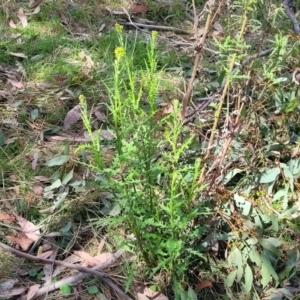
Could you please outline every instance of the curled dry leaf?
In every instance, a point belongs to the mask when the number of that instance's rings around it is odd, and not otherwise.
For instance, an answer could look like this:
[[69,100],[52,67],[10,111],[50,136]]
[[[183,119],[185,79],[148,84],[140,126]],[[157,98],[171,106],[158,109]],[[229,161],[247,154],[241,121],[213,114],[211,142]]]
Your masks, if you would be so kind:
[[94,257],[87,253],[88,252],[80,251],[74,251],[74,253],[84,260],[86,263],[92,266],[97,266],[105,262],[112,257],[112,254],[110,253],[105,253],[98,255]]
[[15,23],[12,21],[14,20],[10,20],[9,22],[9,26],[12,28],[16,29],[17,27]]
[[32,223],[20,216],[17,216],[16,218],[21,228],[25,234],[28,238],[34,241],[37,241],[40,237],[40,232],[39,228]]
[[79,120],[80,120],[81,116],[81,114],[80,105],[77,105],[69,111],[66,115],[64,121],[64,125],[63,129],[66,130],[67,130]]
[[44,190],[43,186],[42,186],[38,184],[34,184],[32,187],[33,191],[35,196],[40,196],[42,195]]
[[21,53],[17,52],[19,53],[13,52],[9,52],[9,54],[17,57],[24,58],[29,58],[23,53]]

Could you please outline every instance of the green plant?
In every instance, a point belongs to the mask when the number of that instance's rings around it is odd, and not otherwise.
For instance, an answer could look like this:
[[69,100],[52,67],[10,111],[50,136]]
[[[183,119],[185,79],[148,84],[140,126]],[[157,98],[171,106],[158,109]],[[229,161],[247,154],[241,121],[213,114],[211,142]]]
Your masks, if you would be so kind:
[[[129,234],[133,233],[135,239],[126,241],[127,246],[138,251],[146,264],[151,276],[160,271],[164,271],[174,284],[174,291],[177,297],[184,292],[182,283],[192,257],[205,258],[200,252],[193,249],[193,240],[204,231],[205,227],[193,228],[193,221],[196,216],[208,214],[209,210],[201,205],[195,205],[192,201],[203,188],[196,183],[201,170],[199,158],[192,165],[186,165],[182,159],[184,153],[193,141],[193,136],[182,137],[182,123],[179,117],[180,108],[178,100],[173,102],[173,111],[167,116],[159,118],[159,112],[156,102],[159,84],[159,73],[157,69],[156,44],[157,33],[153,32],[147,51],[147,60],[143,69],[134,69],[131,62],[135,52],[127,53],[121,25],[116,25],[120,45],[115,51],[114,87],[110,92],[111,129],[115,136],[115,156],[111,166],[105,168],[102,162],[100,139],[92,131],[86,106],[85,96],[80,96],[84,124],[92,139],[91,143],[79,147],[78,150],[92,149],[94,160],[89,163],[97,173],[101,187],[111,192],[115,198],[114,215],[121,213],[120,217],[111,218],[110,222],[116,224],[122,222]],[[148,110],[143,109],[143,102],[147,102]],[[116,204],[118,208],[116,213]]]

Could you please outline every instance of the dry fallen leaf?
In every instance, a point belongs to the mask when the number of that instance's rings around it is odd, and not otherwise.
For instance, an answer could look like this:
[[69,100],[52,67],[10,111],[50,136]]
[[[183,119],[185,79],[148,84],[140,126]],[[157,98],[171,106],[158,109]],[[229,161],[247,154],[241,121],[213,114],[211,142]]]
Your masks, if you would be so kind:
[[16,219],[14,218],[16,217],[5,214],[0,214],[0,220],[6,220],[12,222]]
[[80,120],[81,116],[81,114],[80,105],[77,105],[69,111],[66,115],[64,121],[64,125],[63,129],[66,130],[67,130],[79,120]]
[[24,28],[28,25],[27,18],[24,12],[23,8],[20,8],[18,12],[18,17],[22,24],[23,28]]
[[39,290],[40,286],[39,284],[35,284],[35,285],[29,287],[29,289],[27,295],[27,300],[28,300],[32,299],[38,290]]
[[212,285],[211,281],[205,280],[199,283],[195,286],[195,290],[196,292],[199,291],[204,288],[208,287],[212,287]]
[[9,52],[9,54],[17,57],[24,58],[28,58],[28,56],[23,53],[19,52]]
[[80,257],[87,263],[92,266],[97,266],[105,262],[112,257],[112,254],[110,253],[105,253],[98,255],[94,257],[87,253],[88,252],[80,251],[74,251],[74,253]]
[[40,258],[46,259],[52,255],[53,251],[54,250],[51,250],[47,251],[42,253],[42,254],[36,256]]
[[38,7],[42,2],[44,0],[30,0],[29,4],[29,8],[33,9]]
[[10,289],[14,287],[15,284],[19,282],[19,280],[17,279],[7,279],[7,280],[0,282],[0,291],[2,292]]
[[[67,258],[63,260],[64,262],[73,263],[73,264],[81,261],[82,259],[78,256],[74,254],[71,255],[67,257]],[[52,275],[53,278],[60,274],[65,268],[66,270],[66,267],[62,266],[57,266],[54,271]]]
[[32,223],[20,216],[17,216],[16,218],[21,228],[28,238],[34,241],[37,241],[40,237],[40,232],[39,228]]
[[39,152],[35,152],[33,155],[32,168],[34,171],[36,168],[39,155]]
[[33,183],[32,189],[34,193],[35,196],[40,196],[42,195],[44,190],[43,186],[40,185],[35,183],[34,185]]
[[10,27],[15,29],[16,28],[17,28],[16,24],[12,21],[14,20],[10,20],[9,23],[9,25]]
[[42,176],[35,176],[35,178],[34,176],[35,180],[42,182],[50,182],[50,179],[48,177]]
[[105,240],[103,239],[102,239],[98,246],[98,253],[96,254],[100,255],[102,251],[105,244]]
[[136,13],[144,13],[150,11],[150,10],[149,6],[145,5],[135,5],[132,9],[133,12]]
[[12,85],[17,88],[22,88],[23,86],[21,82],[14,80],[8,78],[7,81]]
[[24,233],[20,233],[19,236],[20,237],[6,236],[6,237],[8,240],[9,241],[12,243],[19,245],[22,249],[24,251],[28,250],[28,249],[33,242],[33,240],[27,237]]
[[27,287],[17,287],[9,290],[3,291],[1,291],[1,296],[5,298],[7,297],[11,297],[14,296],[19,295],[26,291]]

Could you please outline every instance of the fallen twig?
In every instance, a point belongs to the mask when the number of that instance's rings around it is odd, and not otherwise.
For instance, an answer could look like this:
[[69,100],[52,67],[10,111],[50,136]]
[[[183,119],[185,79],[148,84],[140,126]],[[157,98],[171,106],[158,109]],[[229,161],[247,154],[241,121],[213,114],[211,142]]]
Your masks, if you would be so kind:
[[126,22],[118,21],[119,24],[124,25],[128,25],[136,27],[146,28],[152,30],[157,30],[172,31],[176,33],[191,34],[191,33],[192,32],[188,31],[174,27],[158,25],[152,25],[139,23],[133,22]]
[[[62,261],[46,259],[34,256],[17,250],[0,242],[0,247],[5,250],[10,252],[18,256],[37,262],[47,264],[61,265],[62,266],[80,271],[80,273],[44,287],[38,290],[34,297],[40,296],[57,289],[64,284],[77,282],[85,278],[91,274],[100,278],[114,290],[119,294],[126,300],[132,300],[132,298],[130,297],[108,278],[111,277],[107,274],[99,271],[104,269],[113,264],[124,252],[122,249],[113,254],[111,259],[104,263],[98,266],[91,268],[85,267],[78,265]],[[26,299],[26,296],[21,298],[21,300]]]
[[293,24],[295,33],[298,35],[300,35],[300,27],[299,23],[296,18],[290,7],[292,1],[290,0],[285,0],[283,3],[285,10],[286,13],[288,17],[289,17]]

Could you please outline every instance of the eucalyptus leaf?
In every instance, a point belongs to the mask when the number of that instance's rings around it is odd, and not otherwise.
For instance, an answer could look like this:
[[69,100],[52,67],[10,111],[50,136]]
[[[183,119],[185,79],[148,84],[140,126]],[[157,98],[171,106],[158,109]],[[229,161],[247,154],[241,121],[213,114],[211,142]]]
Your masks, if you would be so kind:
[[251,269],[249,265],[247,264],[246,263],[245,270],[245,277],[244,275],[245,281],[245,292],[248,296],[252,288],[253,282],[253,274]]
[[[288,164],[291,172],[292,172],[293,176],[298,176],[300,173],[300,158],[296,158],[298,159],[291,159]],[[298,149],[297,150],[298,152]]]
[[64,178],[62,182],[63,185],[66,185],[73,177],[74,170],[72,169]]
[[240,173],[243,173],[244,171],[240,169],[237,168],[233,170],[228,172],[225,176],[223,180],[223,184],[225,185],[226,184],[236,175]]
[[242,278],[244,273],[244,269],[243,269],[242,265],[239,265],[237,270],[236,281],[236,282],[240,282]]
[[266,287],[269,282],[271,278],[271,274],[268,268],[265,264],[262,264],[261,273],[261,283],[264,289],[264,287]]
[[37,109],[33,109],[31,112],[31,117],[32,119],[36,119],[39,115],[39,110]]
[[274,182],[277,178],[280,173],[280,168],[278,167],[274,167],[276,168],[269,169],[263,173],[261,175],[259,179],[259,183],[263,184],[268,183]]
[[[258,238],[258,241],[259,243],[264,249],[269,251],[274,254],[279,258],[281,255],[281,251],[274,246],[271,242],[271,240],[265,239],[267,238]],[[273,241],[274,241],[273,239],[272,242]]]
[[55,166],[59,166],[62,165],[68,161],[69,160],[69,156],[67,155],[63,155],[56,157],[52,159],[51,159],[44,164],[49,167]]
[[238,267],[242,266],[243,262],[242,255],[240,251],[236,246],[234,249],[229,255],[227,260],[230,266],[234,266]]
[[266,253],[267,252],[262,252],[261,256],[262,260],[262,270],[263,268],[267,269],[267,271],[271,276],[272,274],[272,276],[277,283],[278,281],[278,275],[276,271],[274,269],[271,263],[269,258]]
[[59,195],[53,205],[53,206],[55,209],[60,206],[60,205],[65,199],[68,194],[68,191],[63,192],[61,195]]
[[190,287],[188,289],[188,294],[189,300],[197,300],[197,298],[198,300],[197,295],[194,290]]
[[257,249],[256,246],[252,246],[250,251],[249,252],[249,256],[250,260],[256,264],[258,268],[259,267],[260,268],[262,264],[262,262],[260,254]]
[[116,202],[114,202],[112,207],[109,213],[110,216],[116,216],[120,214],[121,210],[121,209],[118,203]]
[[237,270],[232,271],[230,274],[229,274],[225,280],[225,284],[227,287],[231,287],[233,284],[235,280],[237,274]]
[[58,179],[51,184],[51,185],[44,188],[44,191],[47,192],[60,187],[61,185],[62,184],[60,179]]

